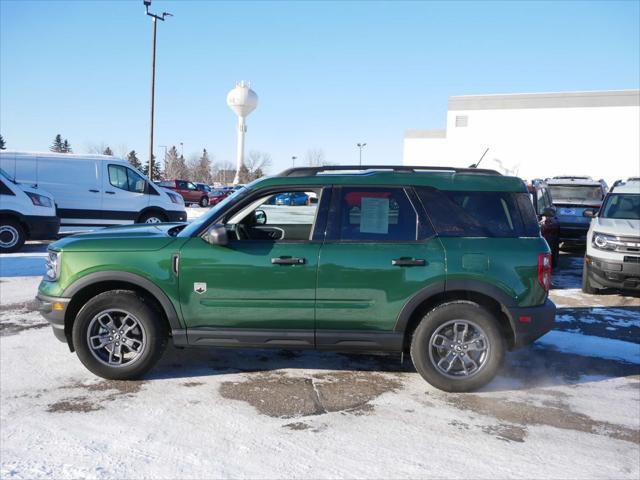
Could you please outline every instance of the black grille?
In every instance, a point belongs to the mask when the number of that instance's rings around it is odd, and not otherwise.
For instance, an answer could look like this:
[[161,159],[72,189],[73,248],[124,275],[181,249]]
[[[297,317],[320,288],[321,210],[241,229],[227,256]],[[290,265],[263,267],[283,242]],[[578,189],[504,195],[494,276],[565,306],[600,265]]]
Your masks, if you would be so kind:
[[623,261],[626,263],[640,263],[640,257],[630,256],[624,256]]

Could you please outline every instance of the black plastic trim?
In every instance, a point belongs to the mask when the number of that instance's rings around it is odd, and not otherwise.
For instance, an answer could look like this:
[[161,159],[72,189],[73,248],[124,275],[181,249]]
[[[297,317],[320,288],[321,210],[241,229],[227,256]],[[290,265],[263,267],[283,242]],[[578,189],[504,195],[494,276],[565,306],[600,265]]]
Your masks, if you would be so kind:
[[[284,348],[307,349],[314,348],[314,330],[289,330],[267,329],[247,329],[193,328],[186,331],[186,341],[189,346],[204,346],[246,348]],[[174,337],[174,344],[179,345],[181,338]]]
[[410,319],[416,309],[422,303],[432,297],[445,292],[445,282],[441,281],[427,286],[417,292],[405,303],[397,317],[393,332],[403,333],[406,329]]
[[64,297],[71,298],[79,291],[93,284],[108,281],[120,281],[130,283],[146,290],[153,295],[160,304],[168,320],[172,330],[181,329],[183,326],[173,305],[162,289],[149,280],[139,275],[133,273],[120,271],[102,271],[89,274],[81,278],[66,288],[63,294]]
[[320,350],[345,351],[365,351],[376,352],[381,351],[398,352],[402,351],[404,336],[403,332],[385,331],[378,332],[366,331],[319,330],[316,333],[316,348]]

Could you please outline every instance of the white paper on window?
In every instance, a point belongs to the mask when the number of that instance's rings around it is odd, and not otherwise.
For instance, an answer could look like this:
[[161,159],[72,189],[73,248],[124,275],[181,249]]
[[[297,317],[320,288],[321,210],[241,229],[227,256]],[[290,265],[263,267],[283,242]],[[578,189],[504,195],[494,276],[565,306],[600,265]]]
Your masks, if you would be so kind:
[[389,199],[383,198],[375,198],[363,197],[361,200],[361,210],[360,233],[388,234],[389,216]]

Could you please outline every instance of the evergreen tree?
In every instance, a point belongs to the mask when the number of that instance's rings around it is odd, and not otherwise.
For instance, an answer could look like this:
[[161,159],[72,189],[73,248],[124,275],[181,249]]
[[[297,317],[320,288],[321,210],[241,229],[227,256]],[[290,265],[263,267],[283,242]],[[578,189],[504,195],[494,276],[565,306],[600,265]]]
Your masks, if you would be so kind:
[[103,155],[112,156],[113,156],[113,152],[108,145],[103,152]]
[[[165,179],[160,162],[156,161],[155,155],[153,156],[152,173],[152,181],[159,181]],[[148,177],[149,173],[148,162],[146,162],[143,171]]]
[[[127,158],[128,162],[136,169],[139,171],[143,172],[143,166],[139,159],[138,160],[137,154],[134,149],[128,153]],[[155,176],[154,179],[156,179]]]
[[196,182],[199,182],[207,184],[212,184],[211,161],[208,153],[206,149],[203,149],[202,155],[198,158],[194,164],[191,172],[190,179]]
[[6,145],[5,141],[2,136],[1,134],[0,136],[0,150],[4,150],[6,149]]
[[50,151],[60,153],[64,152],[64,146],[62,138],[60,134],[57,134],[54,139],[53,143],[50,148]]
[[70,144],[67,139],[65,139],[62,145],[62,152],[65,153],[72,153],[72,149]]

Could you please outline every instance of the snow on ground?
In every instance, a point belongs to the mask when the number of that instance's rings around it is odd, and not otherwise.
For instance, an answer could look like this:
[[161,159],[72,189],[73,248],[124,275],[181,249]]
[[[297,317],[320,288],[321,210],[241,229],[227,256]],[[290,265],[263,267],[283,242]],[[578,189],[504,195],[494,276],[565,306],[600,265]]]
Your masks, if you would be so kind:
[[505,365],[498,377],[480,392],[471,394],[447,394],[432,388],[414,371],[407,358],[402,365],[398,355],[350,355],[325,352],[205,349],[178,350],[169,346],[158,367],[140,382],[105,381],[90,374],[63,343],[58,342],[31,304],[41,272],[26,277],[32,256],[0,257],[0,428],[0,478],[210,478],[221,477],[262,478],[411,477],[534,478],[640,478],[640,298],[611,291],[602,296],[579,295],[573,279],[579,278],[580,258],[563,255],[551,297],[561,301],[555,330],[530,347],[507,355]]

